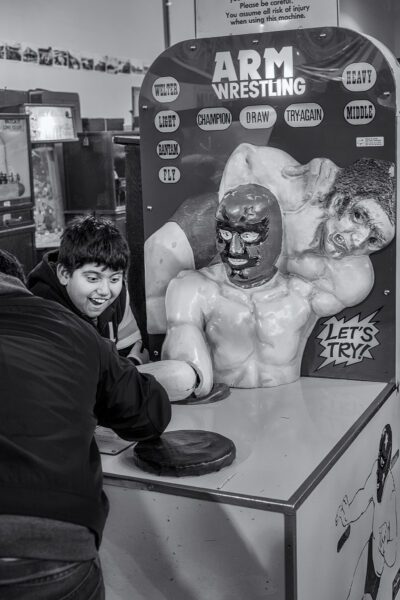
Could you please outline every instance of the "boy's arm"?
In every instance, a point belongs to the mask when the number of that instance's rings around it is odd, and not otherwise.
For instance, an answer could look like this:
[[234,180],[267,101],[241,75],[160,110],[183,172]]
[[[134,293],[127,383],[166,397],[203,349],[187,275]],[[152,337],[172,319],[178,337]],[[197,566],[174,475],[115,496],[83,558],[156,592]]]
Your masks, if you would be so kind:
[[169,423],[171,416],[170,402],[166,390],[151,374],[140,374],[136,368],[129,359],[119,356],[114,343],[98,336],[98,343],[100,348],[101,364],[96,399],[95,412],[99,425],[111,428],[122,438],[137,441],[159,437]]

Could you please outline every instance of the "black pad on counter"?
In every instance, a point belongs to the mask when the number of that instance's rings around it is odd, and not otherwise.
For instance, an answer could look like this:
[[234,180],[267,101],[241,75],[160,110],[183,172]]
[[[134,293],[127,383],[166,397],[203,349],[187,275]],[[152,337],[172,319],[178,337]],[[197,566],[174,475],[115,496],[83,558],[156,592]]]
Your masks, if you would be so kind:
[[218,471],[222,468],[231,464],[236,456],[236,448],[234,443],[229,439],[217,433],[201,430],[177,430],[167,432],[157,439],[139,442],[135,446],[133,450],[133,458],[136,465],[143,470],[158,475],[181,477],[186,476],[196,476]]

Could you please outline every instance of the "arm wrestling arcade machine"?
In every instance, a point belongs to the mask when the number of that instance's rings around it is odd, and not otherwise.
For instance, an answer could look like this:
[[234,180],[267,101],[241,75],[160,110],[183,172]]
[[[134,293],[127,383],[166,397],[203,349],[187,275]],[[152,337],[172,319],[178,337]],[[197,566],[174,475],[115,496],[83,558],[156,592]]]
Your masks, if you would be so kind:
[[[170,429],[209,430],[225,435],[236,443],[237,456],[231,465],[211,474],[180,478],[146,473],[133,463],[132,449],[104,458],[105,483],[112,507],[102,551],[106,585],[117,594],[119,584],[111,572],[126,571],[125,584],[135,598],[218,599],[332,600],[367,597],[383,600],[400,598],[399,500],[399,404],[397,392],[396,243],[395,239],[398,163],[398,63],[380,43],[345,28],[318,28],[192,40],[172,46],[156,59],[145,77],[140,98],[141,149],[148,332],[156,354],[166,333],[161,358],[185,360],[195,367],[201,381],[193,403],[174,403]],[[212,382],[230,385],[230,395],[219,402],[206,402]],[[140,553],[131,542],[140,539]]]

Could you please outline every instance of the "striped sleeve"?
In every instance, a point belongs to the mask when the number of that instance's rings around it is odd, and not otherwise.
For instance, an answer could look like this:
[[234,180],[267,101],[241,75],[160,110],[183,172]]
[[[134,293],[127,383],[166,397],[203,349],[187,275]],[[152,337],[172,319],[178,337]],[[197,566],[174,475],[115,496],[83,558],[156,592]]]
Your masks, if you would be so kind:
[[126,290],[126,295],[125,310],[121,321],[118,326],[118,334],[117,338],[118,340],[116,345],[118,350],[123,350],[129,348],[138,341],[141,340],[141,334],[130,306],[130,299],[128,290]]

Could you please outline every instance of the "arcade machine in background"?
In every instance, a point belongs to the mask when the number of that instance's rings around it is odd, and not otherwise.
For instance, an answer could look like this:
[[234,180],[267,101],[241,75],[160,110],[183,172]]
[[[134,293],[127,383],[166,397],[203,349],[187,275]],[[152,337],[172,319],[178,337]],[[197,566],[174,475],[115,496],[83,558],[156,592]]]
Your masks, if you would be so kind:
[[34,240],[35,228],[33,217],[33,208],[31,154],[29,134],[28,117],[18,114],[2,114],[0,118],[0,248],[9,251],[18,257],[27,272],[35,265],[35,244]]
[[[38,89],[25,92],[12,91],[12,100],[16,103],[12,107],[13,111],[26,114],[29,118],[32,153],[33,188],[35,201],[34,210],[34,216],[36,228],[35,235],[35,241],[38,260],[49,249],[58,248],[65,221],[64,213],[65,205],[63,155],[66,142],[75,141],[81,128],[80,106],[78,93],[56,92]],[[6,109],[1,105],[1,110]]]
[[123,235],[126,235],[126,188],[125,149],[123,144],[117,143],[116,138],[120,141],[132,136],[133,132],[123,130],[123,119],[99,119],[82,119],[84,133],[78,134],[78,141],[67,146],[64,153],[64,162],[66,198],[66,210],[65,215],[68,220],[78,215],[91,214],[109,219],[116,225]]

